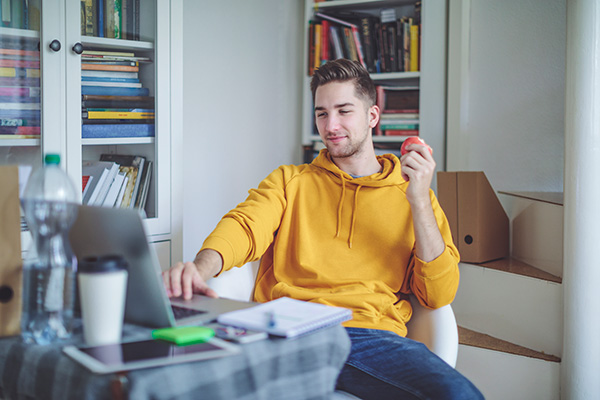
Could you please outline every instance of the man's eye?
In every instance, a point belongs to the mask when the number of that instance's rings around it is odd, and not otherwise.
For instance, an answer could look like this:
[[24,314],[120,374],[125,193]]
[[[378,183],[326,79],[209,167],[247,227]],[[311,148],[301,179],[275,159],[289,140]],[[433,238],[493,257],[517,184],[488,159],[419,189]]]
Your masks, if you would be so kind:
[[341,115],[342,114],[346,114],[352,112],[349,110],[340,110]]

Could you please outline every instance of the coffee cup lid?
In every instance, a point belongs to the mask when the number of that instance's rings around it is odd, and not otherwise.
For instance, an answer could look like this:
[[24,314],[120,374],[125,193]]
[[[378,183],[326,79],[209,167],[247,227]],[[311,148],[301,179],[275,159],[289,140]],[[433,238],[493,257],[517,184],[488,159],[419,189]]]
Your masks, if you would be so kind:
[[78,264],[78,272],[93,273],[112,272],[126,270],[128,265],[123,256],[119,255],[103,255],[101,256],[88,256],[83,258]]

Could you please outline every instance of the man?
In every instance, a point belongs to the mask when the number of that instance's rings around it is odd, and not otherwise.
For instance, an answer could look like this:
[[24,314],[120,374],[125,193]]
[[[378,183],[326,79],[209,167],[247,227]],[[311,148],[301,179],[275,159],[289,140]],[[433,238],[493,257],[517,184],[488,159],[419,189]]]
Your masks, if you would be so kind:
[[270,174],[257,188],[250,191],[247,200],[225,215],[205,242],[193,262],[179,263],[162,275],[170,296],[190,297],[192,292],[216,296],[205,282],[222,271],[262,257],[253,296],[256,301],[263,302],[284,296],[353,309],[353,319],[344,324],[352,342],[351,353],[338,379],[339,388],[363,398],[403,398],[430,399],[483,397],[472,384],[421,344],[404,338],[412,310],[406,295],[413,293],[425,307],[437,308],[452,302],[459,283],[458,252],[452,241],[447,221],[430,187],[435,168],[435,160],[424,145],[408,145],[409,152],[399,160],[395,155],[375,156],[371,130],[378,124],[380,111],[376,105],[375,87],[368,73],[360,64],[347,60],[335,60],[327,63],[316,71],[311,82],[318,131],[326,147],[311,164],[282,166]]

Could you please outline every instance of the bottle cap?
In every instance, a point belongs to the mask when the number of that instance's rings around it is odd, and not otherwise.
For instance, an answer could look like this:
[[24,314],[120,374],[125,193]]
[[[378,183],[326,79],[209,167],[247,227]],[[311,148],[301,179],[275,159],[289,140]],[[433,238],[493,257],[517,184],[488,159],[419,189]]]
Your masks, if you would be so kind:
[[84,257],[78,264],[78,272],[89,273],[97,273],[114,272],[124,270],[126,270],[128,265],[125,259],[120,255],[104,255],[102,256],[92,256]]
[[60,163],[60,155],[58,154],[46,154],[45,159],[45,164],[54,164],[59,165]]

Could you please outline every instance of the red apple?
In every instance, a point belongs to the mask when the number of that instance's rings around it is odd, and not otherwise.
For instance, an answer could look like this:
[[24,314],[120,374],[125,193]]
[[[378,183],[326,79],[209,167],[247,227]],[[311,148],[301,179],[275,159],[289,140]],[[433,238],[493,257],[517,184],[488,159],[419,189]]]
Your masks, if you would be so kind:
[[428,148],[431,154],[432,154],[432,148],[428,145],[426,144],[424,140],[418,137],[409,137],[402,143],[401,150],[401,155],[403,155],[407,153],[406,147],[411,144],[415,144],[424,145]]

